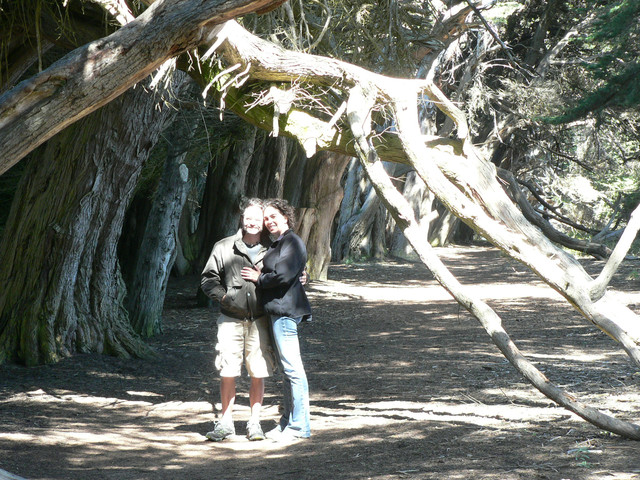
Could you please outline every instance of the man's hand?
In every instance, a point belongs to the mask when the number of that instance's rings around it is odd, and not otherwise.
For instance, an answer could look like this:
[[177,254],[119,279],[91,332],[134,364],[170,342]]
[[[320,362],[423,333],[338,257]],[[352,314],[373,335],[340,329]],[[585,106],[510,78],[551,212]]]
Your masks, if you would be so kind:
[[309,279],[308,275],[305,268],[299,278],[300,283],[304,286],[305,285],[306,285]]

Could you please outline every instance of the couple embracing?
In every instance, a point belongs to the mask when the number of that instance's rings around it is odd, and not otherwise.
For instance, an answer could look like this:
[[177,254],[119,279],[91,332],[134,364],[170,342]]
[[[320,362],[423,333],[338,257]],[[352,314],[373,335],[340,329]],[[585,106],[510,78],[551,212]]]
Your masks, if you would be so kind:
[[[209,440],[220,441],[234,434],[233,411],[236,391],[235,378],[240,376],[243,357],[251,380],[249,396],[251,412],[246,431],[248,440],[262,440],[266,438],[287,443],[310,437],[308,384],[300,353],[297,329],[301,321],[311,319],[311,309],[301,281],[307,258],[306,249],[302,241],[293,231],[295,220],[294,209],[283,199],[247,199],[242,206],[241,230],[235,235],[223,239],[216,243],[202,274],[201,288],[211,298],[219,302],[221,314],[217,321],[216,367],[221,377],[220,389],[222,414],[212,431],[205,434]],[[271,376],[273,369],[273,352],[283,373],[283,412],[277,426],[265,435],[260,424],[260,411],[264,396],[264,378]],[[270,239],[263,233],[263,227],[269,231]]]

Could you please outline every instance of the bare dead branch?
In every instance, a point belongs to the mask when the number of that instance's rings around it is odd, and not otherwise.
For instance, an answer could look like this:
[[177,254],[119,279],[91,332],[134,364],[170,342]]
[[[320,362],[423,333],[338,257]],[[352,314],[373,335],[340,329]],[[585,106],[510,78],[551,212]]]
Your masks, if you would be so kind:
[[[395,143],[390,150],[374,136],[370,140],[375,146],[380,157],[411,165],[429,189],[450,211],[489,241],[534,271],[549,285],[561,294],[586,318],[619,342],[636,364],[640,366],[640,323],[636,314],[607,293],[595,303],[589,297],[589,286],[593,280],[578,261],[545,237],[539,229],[531,224],[504,191],[498,181],[495,166],[482,157],[464,135],[466,123],[464,116],[437,88],[425,81],[385,77],[337,60],[287,51],[251,35],[234,22],[229,22],[220,32],[226,36],[218,51],[227,64],[241,63],[253,65],[250,74],[254,80],[289,82],[293,80],[334,87],[346,92],[358,84],[369,90],[382,105],[397,105],[400,98],[407,99],[403,104],[403,108],[417,109],[417,93],[424,91],[442,109],[452,105],[449,114],[459,122],[458,132],[462,142],[447,138],[426,138],[417,130],[411,138],[399,131],[401,151]],[[290,134],[299,135],[306,151],[316,151],[309,148],[311,142],[319,147],[320,133],[309,136],[310,125],[295,127],[293,115],[299,116],[299,112],[293,110],[283,123]],[[348,135],[336,131],[330,142],[319,148],[348,152],[353,146]],[[324,120],[316,132],[324,132]]]
[[[578,401],[574,395],[568,393],[554,384],[522,354],[503,327],[501,319],[486,303],[472,295],[451,273],[442,262],[429,244],[425,242],[419,225],[408,202],[393,185],[369,139],[371,134],[371,120],[370,115],[376,96],[359,86],[350,89],[347,115],[357,143],[358,157],[363,168],[379,196],[423,262],[442,286],[479,321],[494,343],[514,367],[535,387],[546,396],[594,425],[627,438],[640,440],[640,426],[613,417]],[[411,107],[406,105],[398,105],[397,116],[401,136],[412,136],[419,130],[417,118],[411,118]],[[411,126],[405,127],[408,122]]]
[[604,295],[607,286],[627,254],[640,229],[640,205],[638,205],[632,213],[628,223],[621,237],[600,274],[592,283],[590,290],[591,300],[596,301]]
[[512,55],[511,50],[501,39],[497,33],[484,17],[477,6],[470,0],[466,0],[466,2],[483,24],[486,29],[499,45],[505,53],[510,64],[518,71],[525,74],[530,77],[535,73],[527,66],[522,64]]
[[591,229],[577,223],[562,215],[558,211],[558,207],[555,206],[546,201],[539,192],[538,188],[530,182],[521,179],[517,179],[517,183],[526,187],[540,204],[545,208],[552,213],[549,215],[558,221],[574,228],[593,235],[593,234],[597,233],[597,230]]

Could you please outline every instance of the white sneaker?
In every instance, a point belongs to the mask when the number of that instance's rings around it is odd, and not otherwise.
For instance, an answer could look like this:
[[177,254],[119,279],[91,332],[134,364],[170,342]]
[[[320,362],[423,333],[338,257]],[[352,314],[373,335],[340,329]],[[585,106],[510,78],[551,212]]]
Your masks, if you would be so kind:
[[274,441],[280,444],[285,445],[289,445],[303,441],[309,439],[309,437],[304,437],[297,435],[295,431],[290,429],[285,428],[284,430],[279,433],[277,437]]
[[246,429],[246,436],[249,441],[257,441],[264,440],[265,436],[259,422],[248,422]]
[[265,434],[266,438],[274,441],[278,441],[282,434],[282,427],[278,424],[276,427],[269,431]]
[[213,431],[206,433],[206,439],[216,442],[221,441],[235,434],[235,429],[233,423],[228,424],[221,422],[216,422],[215,426]]

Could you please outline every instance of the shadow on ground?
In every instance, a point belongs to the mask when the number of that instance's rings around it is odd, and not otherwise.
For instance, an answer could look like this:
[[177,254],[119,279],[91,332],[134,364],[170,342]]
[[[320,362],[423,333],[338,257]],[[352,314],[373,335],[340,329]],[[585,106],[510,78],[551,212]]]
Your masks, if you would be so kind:
[[[449,298],[423,266],[404,262],[386,262],[374,264],[333,265],[328,282],[316,282],[309,288],[316,321],[301,327],[302,347],[311,387],[313,439],[284,448],[269,442],[248,442],[241,436],[248,414],[246,377],[240,381],[236,427],[238,435],[231,443],[215,444],[204,440],[217,414],[218,380],[213,371],[215,327],[215,311],[194,305],[198,278],[172,279],[166,304],[164,334],[151,340],[160,357],[150,362],[80,354],[54,365],[29,368],[13,365],[0,366],[0,468],[30,479],[405,479],[640,479],[639,444],[601,432],[548,400],[524,382],[488,339],[476,320]],[[496,309],[519,347],[554,382],[578,395],[583,401],[627,420],[638,420],[639,372],[611,339],[588,324],[557,296],[519,265],[512,263],[493,249],[440,249],[452,271]],[[270,428],[278,417],[279,381],[268,382],[263,427]],[[615,279],[615,287],[625,292],[638,292],[638,282],[632,274],[639,266],[630,263]],[[603,264],[585,260],[587,268],[596,273]]]

